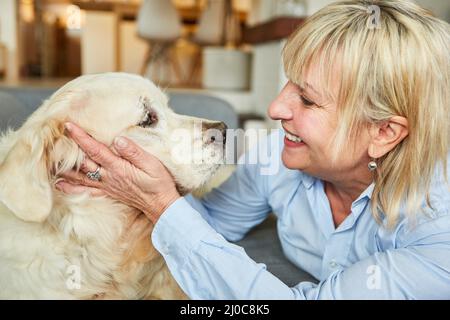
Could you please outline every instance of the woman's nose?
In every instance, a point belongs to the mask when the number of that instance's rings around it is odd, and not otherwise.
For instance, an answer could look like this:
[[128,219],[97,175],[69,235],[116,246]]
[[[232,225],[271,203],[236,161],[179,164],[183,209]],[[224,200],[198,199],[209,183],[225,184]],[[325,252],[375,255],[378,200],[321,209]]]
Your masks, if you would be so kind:
[[269,117],[274,120],[291,120],[293,116],[292,110],[289,106],[284,100],[281,93],[271,104],[269,107],[268,112]]

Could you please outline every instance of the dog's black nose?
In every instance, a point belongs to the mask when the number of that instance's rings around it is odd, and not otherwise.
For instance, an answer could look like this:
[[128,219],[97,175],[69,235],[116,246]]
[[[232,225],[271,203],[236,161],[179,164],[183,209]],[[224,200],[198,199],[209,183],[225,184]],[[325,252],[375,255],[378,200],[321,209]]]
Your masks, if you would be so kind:
[[[211,130],[212,132],[217,131],[215,132],[219,131],[221,133],[222,137],[222,142],[224,145],[226,141],[227,125],[223,122],[208,122],[202,124],[202,128],[206,133],[206,131]],[[210,142],[215,143],[217,138],[221,139],[220,138],[217,134],[211,134],[209,138]]]
[[222,136],[223,140],[222,141],[224,145],[226,142],[227,129],[227,125],[223,122],[222,123],[221,121],[219,130],[222,132]]

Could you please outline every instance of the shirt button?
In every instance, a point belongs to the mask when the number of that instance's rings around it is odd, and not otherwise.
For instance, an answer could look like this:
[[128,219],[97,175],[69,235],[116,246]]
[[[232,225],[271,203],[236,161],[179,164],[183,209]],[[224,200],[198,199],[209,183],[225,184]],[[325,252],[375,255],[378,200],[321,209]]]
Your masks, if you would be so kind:
[[331,269],[336,269],[334,268],[338,267],[338,265],[336,261],[335,260],[331,260],[329,264],[329,265]]
[[163,254],[168,254],[170,250],[170,248],[168,244],[169,243],[163,242],[161,246],[161,250]]

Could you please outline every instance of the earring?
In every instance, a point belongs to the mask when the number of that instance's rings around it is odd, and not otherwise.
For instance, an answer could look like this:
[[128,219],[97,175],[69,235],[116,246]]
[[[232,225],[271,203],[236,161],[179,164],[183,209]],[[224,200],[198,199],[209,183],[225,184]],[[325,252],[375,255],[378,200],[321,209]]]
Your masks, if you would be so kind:
[[368,168],[370,172],[371,170],[371,172],[377,169],[377,164],[374,159],[372,161],[368,163]]

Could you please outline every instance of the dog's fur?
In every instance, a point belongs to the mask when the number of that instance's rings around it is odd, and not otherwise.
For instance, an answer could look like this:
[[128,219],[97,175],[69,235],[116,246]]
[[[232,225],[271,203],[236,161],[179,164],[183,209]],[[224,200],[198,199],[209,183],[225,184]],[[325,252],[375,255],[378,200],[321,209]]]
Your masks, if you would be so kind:
[[[197,119],[174,114],[169,107],[166,96],[149,81],[134,75],[112,73],[79,77],[61,88],[32,115],[19,130],[6,132],[0,139],[0,298],[39,299],[140,299],[144,298],[167,299],[186,298],[170,274],[163,259],[151,244],[150,236],[153,226],[141,212],[107,197],[94,198],[86,194],[78,195],[67,195],[56,190],[54,186],[61,173],[74,168],[78,170],[85,154],[64,132],[64,123],[68,121],[74,122],[99,141],[110,146],[116,136],[127,136],[160,159],[170,171],[182,193],[190,191],[202,185],[218,167],[220,152],[215,152],[224,146],[205,137],[193,137],[178,152],[187,155],[189,145],[200,141],[208,155],[206,161],[181,164],[173,160],[172,147],[175,142],[171,133],[178,128],[190,129]],[[220,122],[207,121],[203,119],[203,129],[214,127],[224,130]],[[79,287],[70,284],[71,278],[78,269],[81,282]],[[157,118],[157,122],[143,127],[142,122],[148,120],[149,116]]]

